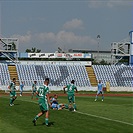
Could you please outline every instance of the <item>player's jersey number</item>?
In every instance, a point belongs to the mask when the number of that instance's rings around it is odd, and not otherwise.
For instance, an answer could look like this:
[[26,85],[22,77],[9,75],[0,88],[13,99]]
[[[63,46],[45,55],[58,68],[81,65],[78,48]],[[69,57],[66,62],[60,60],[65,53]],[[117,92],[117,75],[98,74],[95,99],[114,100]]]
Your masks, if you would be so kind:
[[39,91],[39,96],[43,97],[44,95],[44,91],[45,90],[41,89]]

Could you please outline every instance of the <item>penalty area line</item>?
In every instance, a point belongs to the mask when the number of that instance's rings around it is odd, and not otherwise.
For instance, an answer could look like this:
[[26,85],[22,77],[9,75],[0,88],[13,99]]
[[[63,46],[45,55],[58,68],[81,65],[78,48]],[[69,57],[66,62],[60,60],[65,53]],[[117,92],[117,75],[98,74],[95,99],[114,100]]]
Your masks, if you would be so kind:
[[76,111],[75,113],[79,113],[80,114],[89,116],[98,118],[106,120],[115,122],[124,124],[133,126],[133,123],[130,123],[118,120],[108,118],[100,116],[90,114],[81,112],[80,111]]

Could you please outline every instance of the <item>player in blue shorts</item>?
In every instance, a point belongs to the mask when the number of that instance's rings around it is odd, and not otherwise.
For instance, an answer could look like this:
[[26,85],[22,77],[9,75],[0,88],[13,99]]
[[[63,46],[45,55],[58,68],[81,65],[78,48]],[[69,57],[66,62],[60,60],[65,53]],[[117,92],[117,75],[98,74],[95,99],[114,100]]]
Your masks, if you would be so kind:
[[58,95],[56,93],[53,98],[51,97],[50,96],[51,108],[54,110],[63,110],[61,109],[66,108],[67,110],[68,106],[68,105],[60,103],[59,105],[57,98],[58,98]]
[[24,86],[24,82],[22,81],[20,85],[20,96],[22,96]]
[[58,99],[57,101],[58,96],[55,94],[53,98],[51,97],[50,101],[51,103],[51,108],[55,110],[58,109]]
[[95,100],[96,102],[98,98],[99,93],[100,94],[102,95],[102,102],[104,100],[103,89],[103,84],[102,84],[100,79],[98,85],[98,89]]

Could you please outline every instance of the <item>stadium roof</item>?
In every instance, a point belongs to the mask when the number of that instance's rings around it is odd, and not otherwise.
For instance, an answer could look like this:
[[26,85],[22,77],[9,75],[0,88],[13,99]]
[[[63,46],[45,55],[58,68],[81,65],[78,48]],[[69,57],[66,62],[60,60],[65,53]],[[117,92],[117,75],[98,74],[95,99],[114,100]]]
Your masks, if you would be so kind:
[[83,52],[92,53],[98,53],[96,52],[103,53],[111,53],[111,51],[100,51],[92,50],[88,50],[82,49],[84,50],[80,50],[76,49],[78,50],[74,49],[70,51],[75,52],[81,52],[85,53]]

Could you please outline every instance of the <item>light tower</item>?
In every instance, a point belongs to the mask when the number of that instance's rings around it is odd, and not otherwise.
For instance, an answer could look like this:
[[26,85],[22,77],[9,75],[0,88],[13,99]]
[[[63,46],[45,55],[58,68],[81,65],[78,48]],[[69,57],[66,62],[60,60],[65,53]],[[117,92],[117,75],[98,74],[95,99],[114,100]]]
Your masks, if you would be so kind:
[[131,42],[130,49],[130,65],[132,65],[133,67],[133,31],[131,31],[129,32],[130,38],[130,44]]
[[2,56],[4,56],[10,60],[11,62],[18,63],[18,46],[19,42],[18,38],[0,38],[0,56],[4,57]]
[[100,35],[97,35],[97,39],[98,43],[97,48],[97,59],[99,62],[99,50],[100,38],[101,38]]

